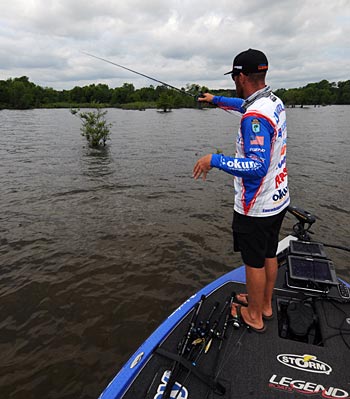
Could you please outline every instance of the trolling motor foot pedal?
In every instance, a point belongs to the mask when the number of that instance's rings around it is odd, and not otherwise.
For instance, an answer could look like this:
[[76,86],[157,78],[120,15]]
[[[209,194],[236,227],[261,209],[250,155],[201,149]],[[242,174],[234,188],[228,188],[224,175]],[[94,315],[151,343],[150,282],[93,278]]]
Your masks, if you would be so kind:
[[314,322],[314,313],[312,307],[302,302],[290,302],[287,308],[287,316],[289,323],[289,327],[291,332],[298,337],[306,337],[311,327]]

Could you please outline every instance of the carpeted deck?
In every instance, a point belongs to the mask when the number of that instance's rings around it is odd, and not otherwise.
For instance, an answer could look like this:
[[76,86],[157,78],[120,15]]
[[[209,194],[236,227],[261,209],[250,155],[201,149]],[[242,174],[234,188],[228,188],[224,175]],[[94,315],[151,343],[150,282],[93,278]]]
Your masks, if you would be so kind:
[[[233,399],[265,399],[284,398],[289,399],[310,397],[315,398],[350,398],[350,303],[343,304],[338,301],[337,289],[333,287],[327,298],[314,294],[305,296],[285,286],[285,268],[280,268],[273,301],[274,319],[266,322],[267,330],[264,334],[257,334],[244,327],[235,329],[231,321],[226,328],[224,340],[214,338],[208,353],[203,353],[207,342],[196,345],[186,356],[195,366],[195,370],[190,372],[186,366],[176,366],[176,380],[178,384],[171,397],[179,399],[212,399],[216,398]],[[124,397],[128,399],[161,399],[166,379],[164,372],[172,369],[175,361],[166,356],[167,352],[178,354],[178,346],[187,331],[192,314],[189,314],[160,347],[163,352],[154,354]],[[245,292],[244,284],[228,283],[207,298],[196,322],[203,328],[211,313],[209,324],[211,328],[218,319],[217,332],[223,333],[226,314],[220,318],[220,312],[232,292]],[[295,337],[288,326],[286,310],[290,302],[301,303],[313,311],[313,324],[306,338]],[[226,389],[224,395],[215,394],[209,386],[214,380]],[[217,309],[213,311],[216,302],[220,302]],[[202,374],[199,378],[194,373],[198,371]]]

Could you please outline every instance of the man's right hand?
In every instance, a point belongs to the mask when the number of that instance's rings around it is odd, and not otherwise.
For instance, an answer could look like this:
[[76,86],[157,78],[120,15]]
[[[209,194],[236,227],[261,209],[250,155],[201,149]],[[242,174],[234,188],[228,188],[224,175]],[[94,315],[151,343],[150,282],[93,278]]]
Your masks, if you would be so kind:
[[214,95],[213,95],[209,93],[206,93],[202,94],[202,96],[198,97],[198,101],[202,102],[206,102],[211,103],[213,99]]

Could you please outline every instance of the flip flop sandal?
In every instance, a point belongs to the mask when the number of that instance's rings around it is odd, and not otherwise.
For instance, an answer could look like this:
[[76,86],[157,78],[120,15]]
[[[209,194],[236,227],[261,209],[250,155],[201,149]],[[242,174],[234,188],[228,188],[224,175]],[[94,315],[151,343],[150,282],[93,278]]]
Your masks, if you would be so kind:
[[[242,294],[236,294],[236,295],[233,302],[245,307],[249,306],[248,305],[248,294],[240,293]],[[274,318],[274,314],[268,315],[263,314],[262,316],[264,320],[268,321],[273,319]],[[244,298],[244,300],[239,299],[238,296],[243,296]]]
[[274,314],[272,314],[268,316],[263,314],[262,317],[265,321],[268,321],[274,319]]
[[[240,294],[236,294],[234,298],[233,302],[242,306],[247,307],[248,305],[248,294],[244,294],[242,293]],[[243,301],[238,298],[238,296],[242,296],[246,299],[244,300]]]
[[252,326],[245,321],[242,314],[241,313],[241,307],[240,305],[236,307],[237,313],[237,317],[242,325],[246,326],[250,330],[257,333],[265,333],[267,328],[266,327],[265,323],[262,328],[259,329]]

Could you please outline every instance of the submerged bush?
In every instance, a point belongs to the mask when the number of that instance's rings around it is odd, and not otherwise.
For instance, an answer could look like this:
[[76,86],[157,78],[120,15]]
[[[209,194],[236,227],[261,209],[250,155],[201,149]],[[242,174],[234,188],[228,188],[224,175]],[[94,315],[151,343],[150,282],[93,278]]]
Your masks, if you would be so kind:
[[110,129],[112,125],[107,123],[105,116],[107,114],[107,110],[103,111],[99,108],[93,111],[81,112],[79,111],[81,110],[71,109],[71,114],[80,118],[82,122],[82,126],[81,128],[82,134],[87,140],[90,147],[94,148],[98,147],[102,145],[105,146],[106,142],[109,138],[110,134]]

